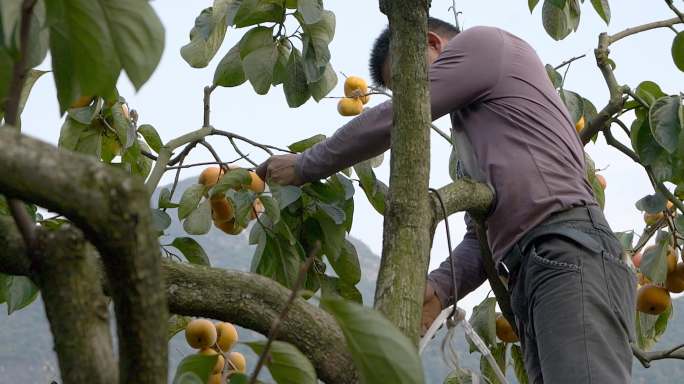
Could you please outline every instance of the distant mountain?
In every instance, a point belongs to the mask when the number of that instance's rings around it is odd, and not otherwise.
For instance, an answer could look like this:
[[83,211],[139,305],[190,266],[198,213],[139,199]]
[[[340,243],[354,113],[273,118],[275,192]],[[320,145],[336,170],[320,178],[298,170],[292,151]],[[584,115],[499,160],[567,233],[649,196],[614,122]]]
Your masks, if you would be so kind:
[[[37,301],[30,306],[7,317],[5,304],[0,305],[0,384],[26,383],[47,384],[54,380],[61,383],[49,327],[41,301]],[[213,267],[248,270],[254,249],[247,241],[248,230],[237,236],[229,236],[213,228],[209,234],[195,237],[206,250]],[[684,363],[678,360],[666,360],[654,362],[651,369],[644,369],[635,359],[633,383],[659,384],[681,382],[684,375]],[[351,238],[357,249],[362,270],[362,279],[358,286],[363,296],[364,303],[369,306],[373,300],[376,279],[380,259],[362,241]],[[441,345],[446,332],[442,329],[423,353],[423,363],[426,375],[426,383],[441,383],[451,370],[442,358]],[[684,342],[684,299],[675,303],[675,314],[668,329],[657,348],[664,349]],[[479,369],[479,354],[470,355],[460,326],[454,333],[453,347],[459,354],[458,364],[463,367]],[[171,340],[169,348],[169,366],[171,375],[180,359],[194,352],[186,343],[181,332]],[[170,210],[174,220],[168,231],[172,236],[162,242],[170,241],[176,236],[185,235],[175,216],[175,210]],[[247,357],[249,370],[256,364],[256,356],[244,345],[236,348]],[[246,329],[239,329],[241,340],[262,339],[261,335]],[[195,181],[186,179],[177,189],[182,191]],[[512,383],[516,383],[512,370],[509,366],[508,377]],[[264,379],[269,380],[266,373]]]

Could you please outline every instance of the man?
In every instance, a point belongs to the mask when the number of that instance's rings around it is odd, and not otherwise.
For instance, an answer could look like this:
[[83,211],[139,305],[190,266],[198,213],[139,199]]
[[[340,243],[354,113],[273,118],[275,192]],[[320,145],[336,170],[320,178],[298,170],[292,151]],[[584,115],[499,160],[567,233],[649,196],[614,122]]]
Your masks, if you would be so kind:
[[[497,195],[487,219],[489,244],[499,273],[510,292],[528,375],[532,383],[630,383],[632,358],[629,343],[633,340],[636,275],[622,260],[622,251],[596,202],[586,177],[583,148],[565,107],[547,76],[544,66],[532,48],[516,36],[496,28],[474,27],[460,33],[448,23],[429,18],[428,50],[431,108],[433,120],[449,113],[461,173],[490,185]],[[331,137],[299,155],[274,156],[259,167],[259,173],[280,184],[298,184],[326,177],[351,165],[382,153],[389,148],[392,122],[392,102],[388,101],[365,112],[342,127]],[[423,330],[427,328],[441,310],[480,286],[486,279],[472,222],[466,214],[467,232],[463,240],[453,251],[457,287],[452,286],[450,258],[429,275],[423,307]],[[390,88],[389,32],[385,30],[377,39],[371,55],[370,70],[376,85]]]

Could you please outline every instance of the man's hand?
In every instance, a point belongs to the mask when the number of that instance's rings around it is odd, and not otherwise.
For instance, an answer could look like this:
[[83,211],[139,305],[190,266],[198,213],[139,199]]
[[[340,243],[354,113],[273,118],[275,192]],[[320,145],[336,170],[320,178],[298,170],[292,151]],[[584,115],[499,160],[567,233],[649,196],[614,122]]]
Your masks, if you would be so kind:
[[429,281],[428,281],[426,285],[424,296],[424,301],[422,311],[422,320],[421,337],[425,335],[425,334],[436,318],[440,314],[443,309],[441,303]]
[[295,165],[298,157],[296,154],[285,154],[283,155],[276,155],[271,157],[263,163],[258,166],[255,171],[260,178],[268,182],[273,182],[280,185],[294,185],[298,186],[303,184],[303,180],[301,180],[295,169]]

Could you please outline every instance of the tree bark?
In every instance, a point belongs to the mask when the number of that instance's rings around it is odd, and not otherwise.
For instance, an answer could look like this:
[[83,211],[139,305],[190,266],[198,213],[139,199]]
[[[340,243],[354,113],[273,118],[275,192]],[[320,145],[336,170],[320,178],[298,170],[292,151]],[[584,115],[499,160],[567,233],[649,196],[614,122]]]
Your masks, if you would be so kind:
[[148,195],[141,180],[99,162],[95,158],[57,149],[51,145],[9,130],[0,130],[0,192],[9,198],[15,198],[34,203],[64,215],[74,222],[97,249],[102,257],[115,306],[119,341],[119,378],[121,383],[166,383],[168,346],[165,325],[168,317],[160,270],[160,256],[158,240],[153,230]]
[[[162,260],[161,265],[166,284],[165,291],[171,312],[180,315],[211,318],[232,323],[266,334],[275,318],[286,303],[291,291],[271,279],[255,274],[230,270],[223,270]],[[359,379],[342,333],[334,319],[326,312],[301,299],[296,299],[286,319],[281,325],[278,339],[291,343],[301,350],[312,362],[320,379],[329,383],[356,383]],[[33,276],[24,244],[12,219],[0,216],[0,244],[7,244],[0,248],[0,272],[16,275]],[[78,359],[89,359],[88,355],[82,354]],[[103,274],[95,272],[99,277]]]
[[427,47],[427,16],[429,0],[380,0],[380,10],[388,16],[390,32],[390,53],[393,95],[393,128],[391,138],[390,178],[384,225],[382,258],[378,276],[374,306],[381,312],[415,343],[419,340],[421,310],[429,257],[430,246],[431,208],[428,196],[429,176],[429,139],[431,119],[429,99],[426,51]]
[[[167,293],[170,312],[187,316],[200,316],[232,322],[265,335],[287,301],[291,291],[271,279],[255,274],[230,270],[223,270],[173,262],[163,262],[163,268],[167,283]],[[340,328],[328,313],[299,298],[294,301],[286,319],[281,323],[278,339],[291,343],[301,350],[313,363],[320,379],[329,383],[356,383],[359,379]]]
[[113,353],[107,305],[98,271],[99,266],[93,252],[88,252],[89,245],[78,230],[68,225],[64,225],[54,232],[37,226],[37,233],[34,254],[34,267],[53,337],[63,383],[95,383],[110,384],[118,381],[117,363]]

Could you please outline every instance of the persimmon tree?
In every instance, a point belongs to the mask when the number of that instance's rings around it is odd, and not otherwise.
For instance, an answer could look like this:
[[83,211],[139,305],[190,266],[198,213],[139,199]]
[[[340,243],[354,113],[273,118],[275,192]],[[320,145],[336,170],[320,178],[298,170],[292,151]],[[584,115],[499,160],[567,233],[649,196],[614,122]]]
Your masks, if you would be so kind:
[[[260,355],[255,371],[244,374],[225,368],[220,382],[254,382],[264,364],[277,382],[423,382],[423,373],[415,347],[430,245],[439,222],[453,213],[467,210],[480,219],[491,203],[492,193],[485,185],[462,179],[428,193],[430,116],[424,48],[429,0],[380,1],[380,10],[387,15],[390,24],[395,111],[389,186],[377,179],[373,170],[383,159],[372,159],[321,181],[297,187],[267,183],[267,189],[255,188],[252,169],[269,154],[302,152],[326,137],[320,134],[288,145],[258,142],[225,129],[211,118],[211,95],[225,87],[250,86],[260,95],[281,87],[290,108],[325,99],[338,83],[328,46],[335,33],[335,15],[319,0],[216,0],[197,16],[188,41],[179,54],[193,68],[206,68],[219,50],[228,31],[241,34],[241,40],[216,64],[212,83],[203,88],[201,128],[164,141],[150,122],[142,122],[115,87],[122,70],[137,89],[153,74],[163,52],[164,30],[160,19],[145,0],[24,0],[0,4],[0,117],[0,194],[0,298],[11,312],[27,306],[42,292],[64,382],[167,382],[167,337],[184,328],[192,316],[230,322],[262,333],[268,338],[248,345]],[[632,88],[617,81],[608,47],[634,34],[665,27],[675,30],[672,52],[674,64],[684,71],[684,35],[675,28],[684,18],[672,0],[665,0],[675,17],[638,26],[613,35],[601,34],[595,56],[611,96],[600,111],[589,100],[565,88],[560,69],[569,69],[574,59],[547,69],[586,144],[601,135],[649,175],[655,194],[638,201],[636,208],[657,216],[634,245],[632,232],[619,233],[626,252],[637,253],[655,236],[657,245],[644,253],[639,268],[645,279],[664,290],[678,269],[668,274],[668,249],[682,250],[684,214],[684,111],[680,95],[667,95],[653,82],[644,82]],[[385,220],[382,261],[374,310],[361,307],[357,285],[361,273],[357,253],[346,237],[352,225],[357,186]],[[250,273],[212,268],[202,247],[188,235],[160,243],[172,220],[175,214],[189,235],[205,235],[213,224],[234,235],[249,227],[249,243],[256,245]],[[53,76],[61,112],[65,115],[57,148],[22,134],[20,116],[34,83]],[[525,380],[518,344],[496,341],[495,300],[491,297],[476,308],[470,321],[503,368],[510,353],[520,379]],[[682,350],[648,351],[665,329],[671,312],[669,304],[662,314],[638,313],[635,355],[645,366],[653,360],[684,357]],[[543,1],[542,23],[550,36],[559,41],[577,28],[582,8],[579,0]],[[176,369],[175,383],[207,382],[218,356],[188,356]],[[504,316],[511,318],[506,293],[494,273],[482,220],[479,232],[489,279]],[[221,168],[213,182],[200,181],[183,191],[176,190],[181,174],[199,166]],[[112,351],[106,298],[114,303],[119,344],[118,357]],[[188,153],[203,149],[211,152],[214,162],[187,164]],[[602,205],[605,194],[589,158],[587,174]],[[590,2],[606,23],[611,19],[607,0]],[[211,142],[228,139],[234,153],[216,153]],[[631,148],[613,137],[612,127],[630,136]],[[51,74],[34,69],[49,54],[52,65]],[[159,188],[165,173],[176,175],[170,188]],[[491,366],[483,359],[482,374],[494,382]],[[467,372],[457,369],[446,381],[459,382]],[[386,97],[381,90],[352,97]],[[245,146],[262,152],[260,159],[247,154]],[[218,203],[231,213],[218,219]],[[633,113],[637,117],[630,126],[622,121]],[[150,197],[156,189],[159,197],[150,208]],[[531,11],[539,1],[528,1]],[[57,216],[43,217],[46,209]]]

